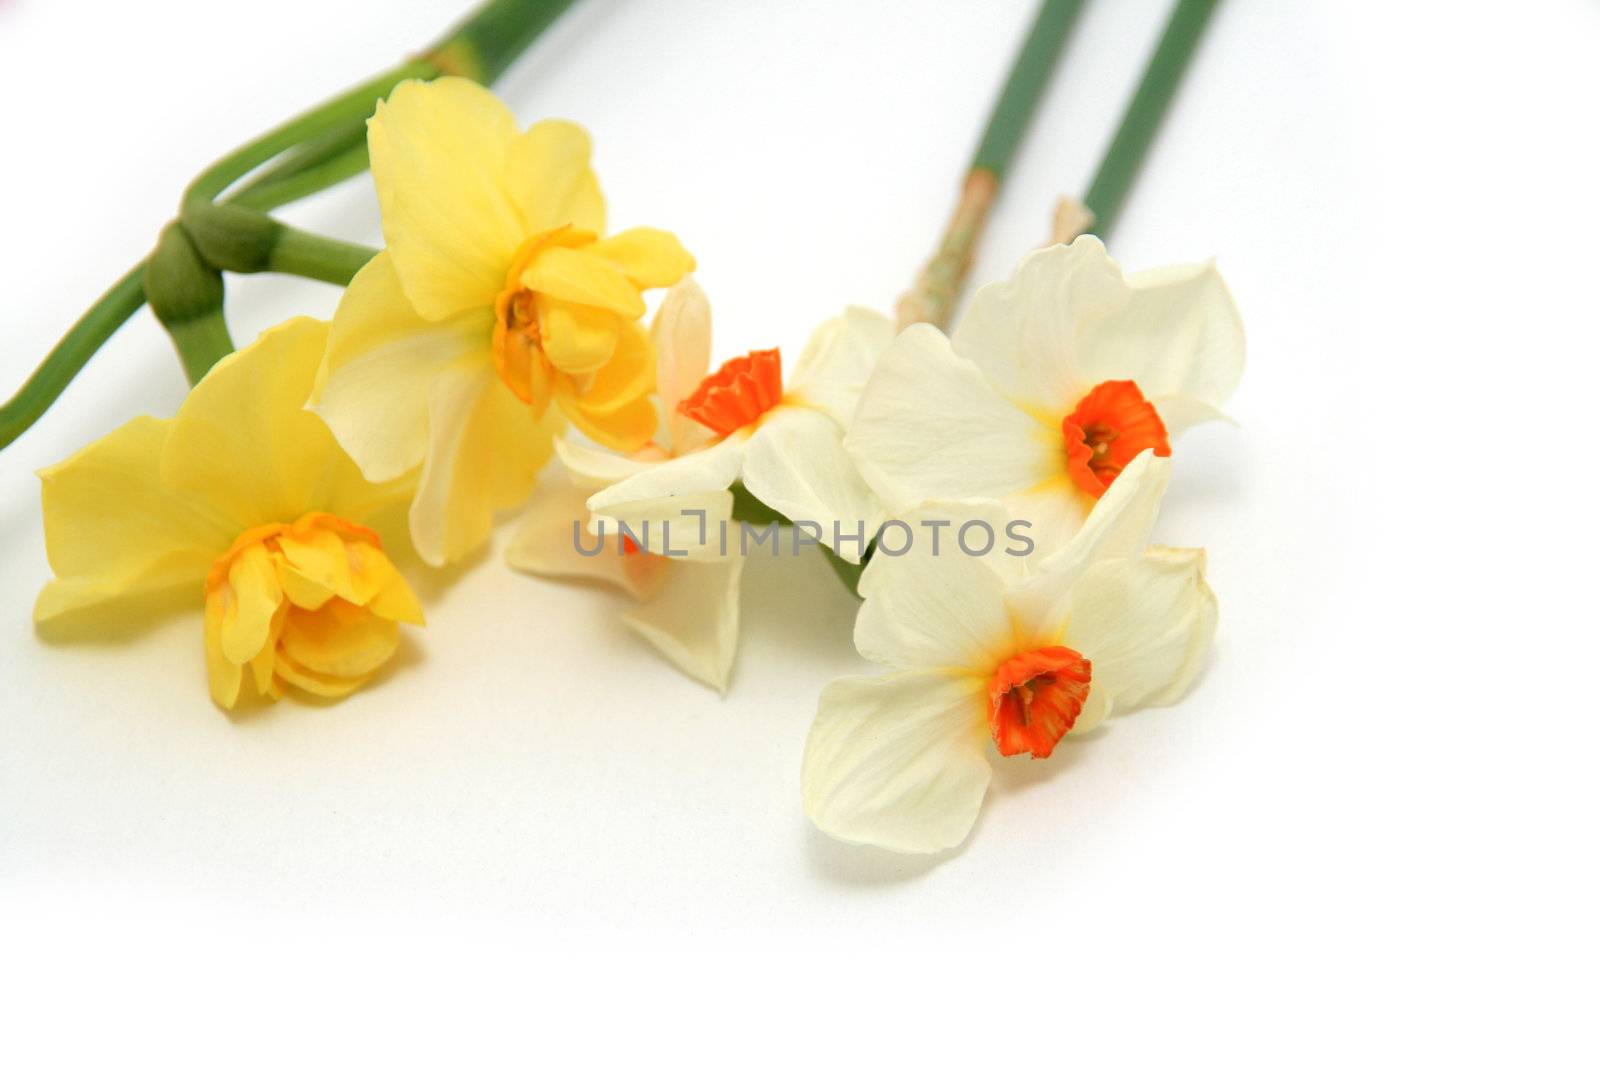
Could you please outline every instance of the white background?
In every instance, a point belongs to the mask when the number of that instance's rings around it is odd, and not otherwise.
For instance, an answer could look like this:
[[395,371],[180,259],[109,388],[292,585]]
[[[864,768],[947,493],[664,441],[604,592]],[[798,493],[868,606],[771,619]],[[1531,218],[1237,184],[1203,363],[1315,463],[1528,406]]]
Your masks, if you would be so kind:
[[[936,861],[894,857],[825,840],[802,817],[797,784],[800,751],[821,684],[861,668],[848,642],[852,605],[817,561],[751,567],[741,662],[726,701],[677,675],[619,625],[613,596],[513,575],[493,552],[458,574],[423,579],[430,624],[386,679],[331,709],[293,703],[232,723],[207,702],[197,613],[112,645],[45,644],[32,631],[30,603],[46,576],[34,472],[138,413],[170,414],[185,391],[176,359],[145,312],[104,349],[43,423],[0,457],[0,1053],[10,1063],[163,1057],[572,1060],[682,1050],[747,1059],[1045,1055],[1075,1062],[1594,1062],[1596,981],[1595,428],[1600,10],[1596,5],[1224,2],[1110,248],[1130,268],[1216,255],[1245,313],[1252,365],[1231,409],[1243,428],[1208,427],[1182,440],[1162,538],[1207,547],[1224,615],[1211,668],[1181,707],[1127,716],[1047,762],[1006,761],[969,845]],[[888,308],[930,248],[1032,3],[588,2],[538,43],[498,87],[522,120],[568,116],[591,128],[614,222],[674,228],[696,254],[715,309],[718,358],[774,343],[795,351],[812,325],[852,302]],[[98,292],[149,248],[188,178],[227,148],[426,43],[463,10],[455,3],[95,4],[0,0],[0,388],[9,391]],[[1043,237],[1054,196],[1081,192],[1166,11],[1162,0],[1091,2],[999,205],[975,277],[991,281]],[[337,291],[314,283],[252,277],[233,284],[229,317],[239,340],[295,312],[330,313]],[[284,213],[296,223],[376,244],[377,211],[365,176]]]

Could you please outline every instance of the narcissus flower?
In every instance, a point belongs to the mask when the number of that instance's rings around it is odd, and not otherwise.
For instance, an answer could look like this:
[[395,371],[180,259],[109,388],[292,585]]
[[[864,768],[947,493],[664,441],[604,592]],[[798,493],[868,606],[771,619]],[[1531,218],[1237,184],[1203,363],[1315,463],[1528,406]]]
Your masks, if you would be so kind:
[[1235,389],[1244,367],[1244,339],[1239,314],[1214,264],[1170,267],[1124,276],[1097,238],[1088,236],[1030,254],[1010,280],[982,287],[950,338],[928,325],[910,327],[885,354],[866,388],[845,445],[891,513],[905,511],[932,500],[1001,499],[1014,517],[1028,520],[1045,554],[1065,543],[1130,462],[1144,449],[1168,457],[1174,438],[1196,423],[1224,417],[1219,409]]
[[[882,517],[882,508],[842,448],[842,437],[869,373],[894,334],[890,321],[879,313],[853,307],[815,330],[797,362],[785,389],[779,349],[759,350],[727,361],[674,405],[677,412],[709,433],[711,444],[636,472],[591,497],[588,505],[595,514],[633,524],[670,518],[709,493],[720,493],[739,481],[754,497],[792,521],[816,523],[825,541],[833,543],[837,523],[841,555],[855,563]],[[708,546],[681,544],[687,551]]]
[[[824,689],[802,762],[805,809],[818,827],[834,837],[904,852],[934,852],[960,844],[974,822],[992,772],[989,752],[1047,758],[1063,737],[1083,735],[1112,711],[1173,702],[1187,688],[1202,664],[1215,629],[1215,600],[1204,580],[1204,554],[1197,550],[1146,548],[1171,463],[1146,452],[1131,462],[1102,497],[1076,538],[1044,565],[1031,571],[1003,553],[972,557],[947,544],[941,554],[925,539],[899,558],[878,552],[863,574],[854,642],[862,656],[895,669],[887,676],[838,679]],[[936,505],[910,513],[953,521],[1003,523],[1006,515],[996,501],[956,508]]]
[[[688,278],[668,292],[652,325],[652,339],[658,354],[658,399],[664,411],[652,443],[625,457],[561,439],[555,443],[564,470],[536,488],[528,513],[509,548],[508,561],[514,567],[540,576],[595,580],[621,588],[641,603],[623,614],[623,621],[688,675],[723,692],[727,687],[737,646],[742,554],[704,558],[669,558],[658,553],[668,546],[659,528],[651,553],[609,521],[600,519],[594,539],[582,535],[592,517],[585,501],[599,490],[704,444],[710,432],[674,411],[679,401],[696,387],[708,367],[711,341],[709,305],[701,288]],[[732,494],[720,488],[688,504],[706,513],[706,522],[725,521],[731,511]]]
[[39,595],[34,616],[39,623],[106,605],[189,588],[205,609],[205,650],[212,698],[225,709],[235,706],[247,682],[260,694],[275,700],[287,686],[321,697],[341,697],[369,680],[399,646],[399,622],[422,624],[421,607],[368,524],[397,509],[411,488],[405,482],[376,485],[365,480],[319,419],[302,408],[327,345],[327,324],[299,318],[263,334],[257,342],[217,363],[170,419],[137,418],[41,474],[46,550],[56,577]]
[[640,320],[644,313],[643,290],[671,285],[693,268],[693,260],[670,233],[641,227],[604,238],[605,212],[584,130],[570,123],[546,120],[520,133],[510,112],[487,90],[461,78],[400,84],[369,122],[369,144],[387,247],[355,277],[336,311],[327,364],[313,406],[368,476],[381,481],[422,470],[409,521],[417,553],[434,566],[461,558],[487,538],[494,511],[524,499],[548,456],[557,421],[541,417],[557,410],[595,440],[625,451],[650,440],[656,418],[648,394],[654,382],[654,357]]

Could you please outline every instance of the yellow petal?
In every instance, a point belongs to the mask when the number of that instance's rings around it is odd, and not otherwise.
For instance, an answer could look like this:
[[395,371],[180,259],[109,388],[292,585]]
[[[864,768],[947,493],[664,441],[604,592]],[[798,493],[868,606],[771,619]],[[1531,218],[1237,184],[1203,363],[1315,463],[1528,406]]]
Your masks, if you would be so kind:
[[541,297],[539,303],[544,355],[554,369],[568,375],[585,374],[601,368],[612,359],[616,351],[621,321],[610,311]]
[[480,308],[433,323],[417,314],[404,294],[390,254],[383,251],[359,271],[340,300],[328,337],[326,358],[319,372],[310,407],[326,422],[338,440],[370,480],[383,482],[413,471],[422,463],[427,441],[427,399],[429,386],[440,370],[457,360],[488,360],[494,325],[492,309]]
[[371,485],[338,445],[324,421],[304,407],[316,379],[328,337],[328,324],[300,317],[263,333],[256,342],[218,362],[192,391],[174,417],[161,468],[162,479],[175,490],[189,493],[232,523],[235,533],[264,523],[291,521],[310,511],[328,511],[355,522],[405,491],[404,485]]
[[584,250],[557,246],[549,248],[540,253],[523,273],[521,279],[524,286],[553,299],[608,310],[629,319],[636,319],[644,314],[645,306],[637,288],[618,265]]
[[333,531],[325,528],[297,529],[282,533],[277,539],[277,545],[293,568],[311,581],[332,591],[335,595],[352,602],[361,603],[366,598],[358,595],[354,587],[351,562],[346,541]]
[[268,644],[274,615],[282,598],[282,588],[277,579],[276,569],[264,544],[258,543],[248,546],[237,554],[228,572],[225,585],[207,599],[221,598],[223,605],[220,635],[222,652],[230,662],[241,665],[249,662]]
[[592,378],[577,397],[583,408],[591,417],[604,415],[622,408],[651,392],[656,382],[654,350],[646,334],[638,325],[629,323],[619,334],[613,356]]
[[423,560],[436,567],[461,558],[479,546],[489,534],[495,509],[518,503],[529,493],[537,474],[552,453],[551,438],[558,423],[554,418],[537,419],[498,378],[492,367],[454,367],[440,375],[430,395],[430,448],[410,511],[410,528],[414,546]]
[[657,418],[655,408],[649,397],[642,397],[614,410],[603,412],[590,412],[583,405],[582,401],[567,394],[558,394],[558,402],[563,412],[579,430],[598,443],[623,452],[633,451],[649,441],[654,431]]
[[549,119],[534,125],[514,141],[509,151],[507,184],[520,210],[526,231],[531,234],[569,224],[597,233],[604,230],[604,204],[596,178],[590,166],[591,144],[587,132],[573,123]]
[[340,600],[334,600],[317,612],[291,611],[282,634],[281,651],[297,666],[318,675],[346,678],[371,674],[391,657],[399,643],[398,624]]
[[229,546],[237,531],[210,512],[201,501],[163,487],[158,470],[171,423],[140,416],[62,462],[40,472],[46,552],[56,578],[39,594],[34,619],[42,622],[79,609],[123,597],[151,593],[191,584],[198,600],[211,561]]
[[367,610],[383,618],[422,626],[425,622],[421,607],[412,589],[381,550],[371,545],[358,542],[348,546],[356,591]]
[[223,652],[221,636],[225,602],[221,596],[207,597],[205,609],[205,636],[204,641],[210,693],[214,703],[225,709],[230,709],[236,704],[242,681],[242,667],[228,659]]
[[594,243],[586,251],[616,264],[637,287],[656,288],[673,285],[695,268],[695,261],[672,233],[644,226],[624,231]]
[[467,79],[448,77],[431,82],[406,82],[397,87],[370,120],[368,141],[386,242],[407,296],[422,317],[436,321],[470,308],[491,306],[524,233],[521,213],[507,186],[512,146],[519,139],[515,119],[492,93]]

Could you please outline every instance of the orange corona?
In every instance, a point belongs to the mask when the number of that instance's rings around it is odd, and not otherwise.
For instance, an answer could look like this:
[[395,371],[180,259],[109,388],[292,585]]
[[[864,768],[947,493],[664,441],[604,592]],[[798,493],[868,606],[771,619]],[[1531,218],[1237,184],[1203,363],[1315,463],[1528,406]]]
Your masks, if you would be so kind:
[[997,670],[989,685],[989,725],[999,751],[1004,757],[1028,752],[1035,758],[1049,757],[1059,739],[1072,729],[1089,694],[1092,671],[1090,662],[1075,650],[1062,646],[1050,646],[1025,652],[1006,660]]
[[1151,448],[1158,457],[1171,456],[1168,432],[1159,414],[1133,381],[1104,381],[1090,390],[1063,421],[1062,432],[1066,442],[1068,474],[1077,487],[1097,500],[1128,464],[1141,452]]
[[679,412],[723,437],[757,421],[782,399],[781,357],[778,348],[752,351],[748,355],[727,361],[715,372],[703,379],[695,391],[678,405]]

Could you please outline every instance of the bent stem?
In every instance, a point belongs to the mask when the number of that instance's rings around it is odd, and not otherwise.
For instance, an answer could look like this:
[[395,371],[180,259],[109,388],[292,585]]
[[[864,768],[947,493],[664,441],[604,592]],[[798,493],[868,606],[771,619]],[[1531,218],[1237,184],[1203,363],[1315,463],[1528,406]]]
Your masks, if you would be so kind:
[[[237,183],[278,159],[221,203],[260,214],[318,192],[367,168],[366,122],[377,102],[402,80],[455,74],[485,83],[498,77],[574,0],[488,0],[421,55],[351,89],[224,156],[191,182],[183,197],[184,212],[212,206]],[[85,312],[0,410],[0,448],[6,447],[42,416],[93,356],[145,301],[147,259],[134,267]],[[257,250],[265,259],[260,269],[274,269],[345,285],[372,251],[283,227],[272,245]],[[230,345],[219,307],[208,321],[189,330],[178,346],[191,381],[219,345]]]

